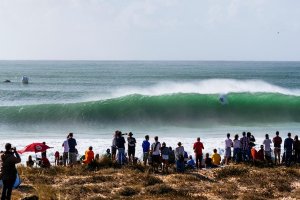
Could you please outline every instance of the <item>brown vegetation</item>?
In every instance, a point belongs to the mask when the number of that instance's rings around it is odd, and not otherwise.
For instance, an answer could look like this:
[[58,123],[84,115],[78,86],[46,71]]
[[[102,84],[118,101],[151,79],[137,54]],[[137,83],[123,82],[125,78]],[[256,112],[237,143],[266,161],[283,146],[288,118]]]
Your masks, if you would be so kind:
[[209,170],[189,171],[183,174],[172,173],[168,175],[158,174],[154,174],[144,167],[139,164],[135,166],[126,166],[122,168],[115,166],[105,168],[102,164],[100,168],[91,170],[84,166],[77,166],[73,168],[65,167],[53,167],[49,169],[31,168],[19,167],[19,172],[23,182],[19,189],[13,191],[13,199],[20,199],[34,195],[38,196],[41,200],[60,199],[153,199],[233,199],[251,200],[256,199],[281,199],[288,196],[291,200],[299,198],[300,192],[300,171],[299,167],[290,168],[282,167],[265,168],[242,165],[229,166],[222,168]]

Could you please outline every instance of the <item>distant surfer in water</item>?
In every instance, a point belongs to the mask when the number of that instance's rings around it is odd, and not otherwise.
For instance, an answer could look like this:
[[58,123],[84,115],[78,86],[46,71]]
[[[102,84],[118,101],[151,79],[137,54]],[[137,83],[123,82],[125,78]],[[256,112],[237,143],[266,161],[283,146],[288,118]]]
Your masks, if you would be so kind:
[[224,105],[228,103],[226,95],[220,95],[219,100],[222,105]]

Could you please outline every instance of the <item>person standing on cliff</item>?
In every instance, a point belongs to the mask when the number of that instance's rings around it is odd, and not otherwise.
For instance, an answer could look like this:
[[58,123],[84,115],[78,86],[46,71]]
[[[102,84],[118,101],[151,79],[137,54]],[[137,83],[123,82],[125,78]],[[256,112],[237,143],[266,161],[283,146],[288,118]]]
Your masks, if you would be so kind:
[[1,168],[1,178],[3,182],[3,188],[2,193],[1,200],[10,200],[11,198],[12,189],[17,177],[17,173],[16,164],[21,162],[21,159],[17,151],[16,152],[16,148],[12,148],[11,144],[9,143],[8,142],[5,146],[5,150],[7,150],[1,156],[2,165]]
[[194,143],[193,147],[194,153],[195,151],[196,167],[199,169],[203,168],[202,167],[202,163],[203,155],[202,151],[204,148],[203,144],[204,143],[200,142],[200,137],[198,137],[196,142]]
[[279,135],[279,131],[276,131],[276,135],[273,139],[274,148],[275,164],[276,166],[276,164],[280,164],[281,150],[282,139]]
[[77,160],[77,155],[76,151],[77,152],[76,148],[77,144],[76,140],[73,137],[73,133],[69,133],[68,143],[69,149],[69,162],[70,166],[74,166],[72,165],[76,164]]
[[128,154],[129,162],[130,162],[134,163],[135,155],[136,140],[133,136],[132,138],[133,134],[132,132],[129,132],[128,136],[129,135],[128,139],[127,137],[128,145]]
[[64,148],[63,157],[63,164],[65,167],[68,163],[68,157],[69,151],[69,147],[68,143],[69,135],[68,135],[66,140],[63,142],[62,147]]

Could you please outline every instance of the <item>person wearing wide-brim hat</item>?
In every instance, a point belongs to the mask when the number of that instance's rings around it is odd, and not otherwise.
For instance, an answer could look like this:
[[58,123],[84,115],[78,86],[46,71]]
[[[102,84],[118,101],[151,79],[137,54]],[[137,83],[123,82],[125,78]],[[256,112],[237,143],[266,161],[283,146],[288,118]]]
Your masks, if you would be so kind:
[[128,154],[129,162],[133,162],[135,157],[135,152],[136,140],[133,136],[132,138],[133,133],[131,132],[128,133],[129,137],[127,138],[128,144]]

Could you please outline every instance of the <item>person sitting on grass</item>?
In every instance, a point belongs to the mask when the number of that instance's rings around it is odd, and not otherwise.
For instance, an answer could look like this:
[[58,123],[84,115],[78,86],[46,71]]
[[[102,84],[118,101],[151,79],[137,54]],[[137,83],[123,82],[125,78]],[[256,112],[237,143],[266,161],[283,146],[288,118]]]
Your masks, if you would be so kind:
[[41,162],[40,167],[43,168],[50,168],[51,165],[47,157],[45,156],[47,155],[43,155],[42,159],[41,157]]
[[95,160],[94,158],[95,162],[99,163],[100,161],[100,156],[101,155],[97,154],[95,156]]
[[83,161],[84,164],[90,164],[94,159],[94,155],[93,148],[91,145],[89,148],[85,153],[85,159]]
[[107,159],[111,160],[112,156],[111,152],[110,154],[110,150],[109,147],[106,151],[105,155],[104,155]]
[[252,147],[251,151],[251,155],[253,159],[254,163],[257,159],[257,150],[254,148],[256,147]]
[[264,151],[264,145],[262,145],[261,144],[260,149],[257,153],[256,160],[260,161],[264,161],[265,160],[264,157],[264,153],[265,149]]
[[196,167],[195,161],[193,160],[192,155],[189,155],[189,160],[187,161],[186,168],[189,169],[195,169]]
[[29,154],[28,159],[26,162],[26,166],[29,167],[33,167],[34,165],[34,161],[32,160],[32,156],[30,155]]
[[211,158],[212,158],[212,164],[218,166],[219,166],[221,162],[221,158],[220,154],[217,153],[217,149],[214,149],[213,152],[214,152]]
[[213,167],[212,160],[209,156],[209,153],[206,153],[205,162],[205,168],[207,169],[208,168],[212,168]]

